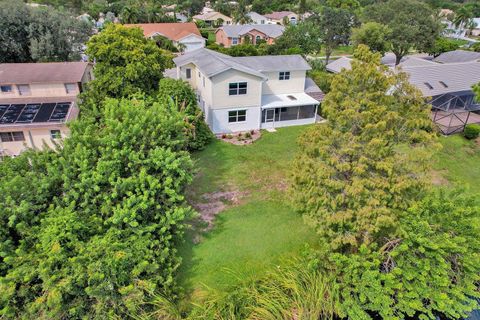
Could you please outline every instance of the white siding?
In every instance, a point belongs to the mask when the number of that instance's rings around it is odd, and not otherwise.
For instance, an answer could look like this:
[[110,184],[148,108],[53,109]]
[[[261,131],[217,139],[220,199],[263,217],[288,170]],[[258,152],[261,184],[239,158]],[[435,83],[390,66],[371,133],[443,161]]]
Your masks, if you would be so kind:
[[[229,70],[213,77],[212,79],[214,87],[213,94],[212,108],[216,109],[227,108],[252,107],[261,107],[262,84],[263,80],[261,78],[235,70]],[[247,82],[247,94],[243,95],[229,95],[229,83]]]
[[[244,108],[212,109],[210,118],[212,131],[215,133],[229,133],[242,131],[255,130],[260,128],[260,123],[261,111],[259,106],[256,107]],[[234,110],[246,110],[246,121],[242,122],[236,122],[228,123],[228,112]]]
[[274,94],[283,94],[304,92],[306,71],[299,71],[283,70],[286,71],[290,71],[290,80],[279,80],[279,72],[263,72],[269,79],[263,85],[263,95]]

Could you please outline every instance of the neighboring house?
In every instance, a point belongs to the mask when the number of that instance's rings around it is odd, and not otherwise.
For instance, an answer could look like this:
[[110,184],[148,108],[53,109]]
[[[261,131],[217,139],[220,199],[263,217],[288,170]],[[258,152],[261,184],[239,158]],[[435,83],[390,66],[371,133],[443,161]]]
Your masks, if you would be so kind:
[[[311,96],[322,94],[318,87],[312,89],[311,82],[306,82],[306,71],[311,68],[301,55],[242,57],[233,57],[207,49],[201,49],[175,58],[176,70],[169,70],[166,74],[178,79],[186,80],[196,92],[199,104],[205,115],[205,119],[213,132],[217,134],[313,123],[317,120],[317,108],[320,102]],[[304,92],[307,86],[309,89],[308,93]]]
[[[467,124],[480,123],[480,102],[475,100],[475,96],[472,90],[473,85],[480,82],[480,53],[458,50],[447,52],[432,60],[414,56],[408,56],[404,58],[398,67],[388,65],[389,57],[382,59],[383,63],[398,71],[403,71],[409,75],[409,82],[420,90],[432,107],[432,119],[443,134],[450,134],[463,131]],[[343,69],[350,70],[352,59],[344,57],[330,63],[325,67],[329,72],[340,73]]]
[[231,25],[218,28],[215,33],[217,44],[222,45],[227,48],[238,44],[246,43],[257,44],[264,40],[268,44],[273,44],[278,37],[282,35],[284,31],[284,27],[280,25],[252,25],[248,24],[246,25]]
[[289,11],[280,11],[278,12],[274,12],[267,14],[264,15],[267,19],[269,23],[284,25],[287,24],[292,24],[292,25],[296,24],[299,18],[297,14],[293,12]]
[[145,37],[150,38],[157,36],[163,36],[171,40],[172,40],[175,45],[183,44],[185,53],[201,48],[205,47],[205,39],[201,35],[195,23],[191,22],[189,23],[158,23],[136,24],[126,24],[127,27],[138,27],[142,29]]
[[437,57],[432,60],[439,63],[451,63],[468,62],[478,60],[480,60],[480,52],[467,51],[463,50],[457,50],[453,51],[447,52],[441,54]]
[[196,21],[204,21],[207,26],[212,26],[219,25],[217,26],[226,25],[231,25],[232,23],[232,18],[229,17],[221,13],[215,11],[211,11],[203,14],[193,16],[193,19],[196,23]]
[[268,20],[266,17],[257,13],[252,11],[253,12],[250,12],[246,15],[252,20],[251,23],[254,24],[258,24],[256,25],[262,24],[266,24]]
[[69,133],[66,122],[77,118],[78,110],[76,103],[77,95],[82,91],[86,83],[93,78],[91,64],[84,62],[61,62],[57,63],[16,63],[0,64],[0,156],[17,156],[27,148],[42,148],[46,145],[52,147]]

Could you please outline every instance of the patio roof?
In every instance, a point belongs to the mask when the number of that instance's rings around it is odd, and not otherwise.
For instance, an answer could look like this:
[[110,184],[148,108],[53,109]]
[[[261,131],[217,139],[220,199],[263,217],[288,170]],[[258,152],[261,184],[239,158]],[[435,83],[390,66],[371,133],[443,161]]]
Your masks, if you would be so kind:
[[294,93],[290,94],[265,95],[262,96],[261,108],[264,109],[283,107],[291,107],[307,105],[318,105],[319,103],[317,100],[305,93]]

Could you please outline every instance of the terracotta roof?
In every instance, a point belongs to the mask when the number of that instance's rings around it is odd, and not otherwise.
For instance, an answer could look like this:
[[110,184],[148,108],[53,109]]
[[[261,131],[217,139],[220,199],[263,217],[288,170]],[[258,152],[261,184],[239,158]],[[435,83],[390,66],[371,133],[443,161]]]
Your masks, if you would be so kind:
[[150,37],[158,33],[172,40],[177,41],[191,34],[194,34],[201,37],[201,35],[195,23],[190,22],[188,23],[158,23],[136,24],[126,24],[125,27],[139,27],[143,30],[145,37]]
[[24,84],[37,83],[60,82],[66,83],[79,82],[81,81],[85,73],[87,66],[90,64],[86,62],[54,62],[52,63],[12,63],[0,64],[0,83],[9,84]]
[[264,16],[270,19],[276,20],[280,20],[287,16],[291,14],[294,14],[294,12],[288,11],[281,11],[277,12],[274,12],[266,14]]

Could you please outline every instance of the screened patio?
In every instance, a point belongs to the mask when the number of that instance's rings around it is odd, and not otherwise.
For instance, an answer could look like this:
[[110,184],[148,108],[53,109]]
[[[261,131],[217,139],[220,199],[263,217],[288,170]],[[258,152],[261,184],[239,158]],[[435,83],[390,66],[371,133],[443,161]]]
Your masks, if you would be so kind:
[[472,90],[442,94],[434,97],[429,101],[432,106],[432,119],[442,133],[446,135],[462,132],[467,124],[480,123],[480,103],[476,102]]

